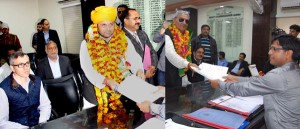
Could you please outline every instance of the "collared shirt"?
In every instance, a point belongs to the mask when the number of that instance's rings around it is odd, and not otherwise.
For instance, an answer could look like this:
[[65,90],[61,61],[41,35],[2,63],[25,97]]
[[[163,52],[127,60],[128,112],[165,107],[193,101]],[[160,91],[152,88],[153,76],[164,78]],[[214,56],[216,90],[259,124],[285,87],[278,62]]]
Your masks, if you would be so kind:
[[218,66],[222,66],[227,67],[228,65],[228,63],[226,59],[220,60],[218,57]]
[[239,70],[239,68],[241,64],[242,63],[238,61],[236,65],[235,66],[231,71],[232,72],[237,74]]
[[136,31],[133,32],[128,29],[125,27],[124,27],[136,40],[144,51],[144,46],[141,42],[138,36]]
[[[0,129],[13,128],[20,129],[29,128],[26,126],[22,125],[18,123],[9,121],[9,102],[7,97],[6,94],[2,88],[0,88],[0,125]],[[40,96],[40,104],[38,107],[39,113],[40,111],[39,123],[45,122],[50,118],[51,110],[51,103],[43,87],[42,83],[41,81]],[[25,86],[21,86],[27,91],[28,94],[28,86],[30,81],[29,77],[27,77],[27,81]],[[19,85],[20,84],[18,80],[17,81],[14,75],[13,76],[13,77],[16,81]]]
[[49,31],[45,32],[43,31],[45,41],[46,45],[49,41]]
[[54,79],[62,77],[60,66],[59,61],[59,57],[57,54],[57,60],[56,61],[52,61],[49,57],[48,59],[50,66]]
[[272,70],[262,77],[239,77],[239,82],[233,83],[220,82],[220,88],[231,94],[239,96],[244,96],[263,95],[264,101],[265,118],[266,122],[267,128],[272,129],[299,129],[300,121],[300,76],[300,68],[295,62],[291,62]]

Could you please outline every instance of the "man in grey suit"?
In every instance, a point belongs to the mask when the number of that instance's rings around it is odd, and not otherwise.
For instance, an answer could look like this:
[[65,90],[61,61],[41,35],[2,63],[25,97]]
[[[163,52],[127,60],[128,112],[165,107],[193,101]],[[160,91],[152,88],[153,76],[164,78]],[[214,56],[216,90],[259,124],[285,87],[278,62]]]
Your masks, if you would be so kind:
[[264,101],[265,118],[267,129],[299,129],[300,121],[300,79],[300,69],[296,62],[300,57],[300,40],[295,37],[291,35],[281,35],[273,40],[270,48],[268,53],[270,58],[270,63],[277,67],[270,71],[262,77],[240,77],[229,75],[226,82],[222,82],[217,80],[211,80],[211,86],[214,88],[220,88],[231,94],[240,96],[244,96],[263,95]]
[[43,58],[38,64],[37,71],[37,75],[43,80],[59,78],[73,73],[73,72],[69,58],[65,56],[59,55],[58,56],[58,51],[57,46],[55,42],[50,40],[45,46],[45,50],[47,54],[47,57]]
[[158,60],[158,58],[156,52],[151,44],[151,43],[147,35],[144,31],[140,30],[139,31],[140,21],[141,21],[139,13],[134,9],[129,9],[124,12],[125,19],[124,20],[124,26],[123,30],[128,38],[129,38],[134,46],[137,53],[142,57],[143,61],[143,65],[144,69],[146,72],[146,77],[148,82],[153,84],[153,78],[152,78],[155,73],[155,70],[157,66]]

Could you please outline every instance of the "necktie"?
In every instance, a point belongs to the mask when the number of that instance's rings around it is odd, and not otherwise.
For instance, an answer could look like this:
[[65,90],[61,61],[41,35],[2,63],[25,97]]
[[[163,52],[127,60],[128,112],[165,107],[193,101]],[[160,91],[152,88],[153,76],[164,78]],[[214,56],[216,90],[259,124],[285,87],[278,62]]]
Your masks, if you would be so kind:
[[134,33],[133,36],[137,42],[138,42],[143,50],[144,50],[144,47],[140,41],[138,37],[137,33]]

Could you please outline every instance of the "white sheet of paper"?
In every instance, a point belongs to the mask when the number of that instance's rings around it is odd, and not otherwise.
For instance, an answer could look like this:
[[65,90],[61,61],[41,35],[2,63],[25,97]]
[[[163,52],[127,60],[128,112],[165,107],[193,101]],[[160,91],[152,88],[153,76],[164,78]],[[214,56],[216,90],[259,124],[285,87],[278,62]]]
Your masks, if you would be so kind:
[[0,75],[3,71],[3,68],[1,66],[0,69]]
[[119,92],[132,100],[136,102],[142,102],[146,100],[150,100],[148,101],[153,102],[156,100],[161,97],[163,97],[162,94],[155,94],[153,93],[159,89],[156,86],[152,85],[141,79],[136,76],[132,75],[130,76],[129,76],[122,82],[121,83],[118,88],[118,92]]
[[173,122],[172,119],[168,119],[164,122],[167,123],[165,125],[165,129],[203,129],[201,128],[190,127],[185,125],[184,125]]
[[199,66],[200,70],[194,67],[191,67],[194,71],[200,74],[206,78],[210,80],[218,79],[222,81],[226,80],[225,79],[221,77],[226,76],[227,76],[228,67],[214,65],[206,63],[201,63]]
[[143,123],[143,124],[136,128],[137,129],[165,129],[164,121],[160,120],[156,118],[152,118],[148,120]]
[[248,66],[250,72],[252,76],[259,76],[259,74],[255,64],[251,65]]

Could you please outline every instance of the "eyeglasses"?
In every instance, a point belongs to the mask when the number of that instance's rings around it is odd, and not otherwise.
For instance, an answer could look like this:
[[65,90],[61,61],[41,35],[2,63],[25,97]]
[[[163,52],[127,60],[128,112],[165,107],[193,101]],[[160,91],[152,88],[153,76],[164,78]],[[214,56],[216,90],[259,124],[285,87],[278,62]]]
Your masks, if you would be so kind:
[[185,21],[186,24],[190,23],[189,22],[189,20],[187,19],[181,18],[178,19],[180,23],[181,22]]
[[140,20],[142,18],[140,17],[137,17],[133,18],[125,18],[127,19]]
[[119,11],[116,13],[120,13],[118,14],[125,12],[123,11]]
[[268,49],[274,51],[285,50],[284,48],[280,48],[271,47]]
[[17,66],[19,68],[23,68],[24,66],[29,67],[30,66],[30,62],[28,60],[26,63],[22,63],[15,65],[11,65],[13,66]]

